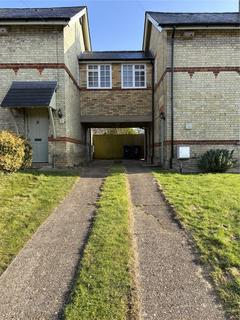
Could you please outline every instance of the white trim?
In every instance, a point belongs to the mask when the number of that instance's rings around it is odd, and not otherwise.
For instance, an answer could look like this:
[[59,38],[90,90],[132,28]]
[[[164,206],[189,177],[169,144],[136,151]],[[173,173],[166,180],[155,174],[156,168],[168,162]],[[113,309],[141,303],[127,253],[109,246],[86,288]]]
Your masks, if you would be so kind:
[[[146,89],[147,87],[147,79],[146,64],[144,63],[124,63],[122,64],[121,65],[121,88],[124,89]],[[125,87],[123,81],[123,66],[126,66],[124,65],[129,65],[133,66],[132,74],[133,76],[133,86],[131,87]],[[135,66],[138,65],[143,65],[144,67],[144,78],[145,76],[144,82],[144,86],[135,86]]]
[[86,8],[84,8],[72,17],[70,18],[69,25],[73,22],[77,22],[75,21],[79,19],[85,14],[86,14]]
[[151,22],[161,33],[162,29],[159,25],[157,21],[154,19],[148,14],[147,15],[147,20]]
[[146,39],[148,35],[147,32],[148,34],[148,26],[150,22],[160,33],[162,30],[162,29],[159,25],[156,20],[154,20],[147,12],[145,19],[144,31],[143,42],[143,50],[146,50]]
[[[95,64],[91,63],[88,63],[87,66],[87,89],[91,90],[92,89],[104,89],[109,90],[107,89],[112,89],[112,66],[111,64],[99,63],[101,64],[97,63],[99,64],[93,63]],[[100,66],[103,66],[102,65],[111,67],[110,68],[110,87],[102,87],[100,86],[101,82],[100,75]],[[89,66],[93,66],[93,65],[98,67],[97,71],[98,73],[98,86],[96,87],[89,87]]]
[[53,115],[52,108],[50,108],[52,107],[48,108],[49,113],[53,129],[53,138],[56,138],[56,131]]

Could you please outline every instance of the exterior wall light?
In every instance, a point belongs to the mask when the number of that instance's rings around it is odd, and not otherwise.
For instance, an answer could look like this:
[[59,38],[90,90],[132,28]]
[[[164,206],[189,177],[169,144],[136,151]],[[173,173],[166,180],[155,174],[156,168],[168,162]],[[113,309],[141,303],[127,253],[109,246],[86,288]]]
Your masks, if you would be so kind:
[[160,119],[165,120],[165,114],[166,113],[162,112],[160,114]]
[[63,116],[61,109],[58,109],[57,113],[59,118],[61,119]]

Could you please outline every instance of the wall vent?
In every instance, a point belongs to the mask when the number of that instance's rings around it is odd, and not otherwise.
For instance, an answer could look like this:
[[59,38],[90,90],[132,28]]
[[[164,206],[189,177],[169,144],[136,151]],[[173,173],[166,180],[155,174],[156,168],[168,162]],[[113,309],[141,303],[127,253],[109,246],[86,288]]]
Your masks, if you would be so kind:
[[0,35],[6,35],[8,33],[8,29],[3,27],[0,27]]
[[184,31],[183,34],[184,39],[193,39],[195,35],[195,32],[193,31]]

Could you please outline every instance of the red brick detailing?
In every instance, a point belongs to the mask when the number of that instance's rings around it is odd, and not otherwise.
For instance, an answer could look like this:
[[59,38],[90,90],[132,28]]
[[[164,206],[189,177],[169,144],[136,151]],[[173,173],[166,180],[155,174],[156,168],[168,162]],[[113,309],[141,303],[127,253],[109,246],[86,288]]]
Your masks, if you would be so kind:
[[[174,68],[174,72],[178,72],[187,73],[191,76],[189,77],[192,78],[195,72],[212,72],[216,79],[220,72],[237,72],[240,76],[240,66],[235,66],[237,67],[176,67]],[[169,67],[168,66],[155,86],[155,89],[161,84],[164,79],[166,75],[166,74],[171,72],[171,68]]]
[[67,73],[73,82],[80,91],[80,88],[76,80],[71,72],[68,68],[64,63],[5,63],[7,64],[1,63],[0,65],[0,69],[12,69],[17,75],[18,70],[21,69],[37,69],[41,75],[45,68],[46,69],[64,69]]
[[40,75],[42,75],[42,73],[44,70],[44,68],[42,66],[41,68],[37,68],[37,70],[38,70]]
[[84,145],[84,143],[80,140],[75,139],[68,137],[58,137],[54,138],[52,137],[48,137],[48,141],[51,142],[69,142],[71,143]]
[[194,74],[194,72],[190,71],[188,73],[190,77],[190,79],[192,79]]
[[164,72],[155,86],[155,91],[157,88],[161,83],[164,79],[168,71],[167,68]]
[[63,63],[1,63],[0,65],[0,69],[12,69],[17,68],[26,69],[30,69],[47,68],[56,69],[63,68],[64,70],[65,64]]
[[[240,144],[240,140],[175,140],[174,143],[174,145],[211,145],[238,145]],[[168,140],[163,142],[166,145],[170,145],[172,141]],[[159,146],[161,145],[159,144],[158,144]],[[157,145],[156,143],[155,146]]]
[[16,76],[19,70],[19,68],[15,67],[17,68],[13,68],[14,73],[15,73]]
[[213,73],[216,79],[218,77],[219,73],[219,71],[213,71]]
[[81,90],[80,86],[78,84],[77,80],[76,80],[71,72],[65,64],[64,65],[63,69],[64,67],[64,69],[67,73],[75,85],[78,89],[79,90]]

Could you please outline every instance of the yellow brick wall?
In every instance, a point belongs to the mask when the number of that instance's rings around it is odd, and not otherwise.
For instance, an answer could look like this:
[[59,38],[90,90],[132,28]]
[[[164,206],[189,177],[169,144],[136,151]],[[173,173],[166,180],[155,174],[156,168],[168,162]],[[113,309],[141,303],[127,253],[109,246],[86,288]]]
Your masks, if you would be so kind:
[[[196,164],[198,157],[205,151],[212,148],[223,147],[236,150],[235,156],[239,158],[239,145],[234,143],[240,139],[240,97],[239,93],[240,83],[240,75],[237,69],[228,70],[227,67],[240,68],[240,30],[194,30],[195,36],[191,39],[185,39],[183,35],[183,31],[176,31],[174,63],[175,68],[174,79],[174,138],[177,142],[174,147],[175,159],[177,151],[177,144],[182,144],[187,143],[191,149],[192,162]],[[164,102],[166,119],[165,124],[166,129],[164,138],[168,143],[165,147],[164,162],[168,167],[170,156],[171,122],[171,75],[170,71],[171,61],[171,31],[169,31],[167,37],[167,44],[164,48],[163,56],[167,56],[165,66],[169,68],[163,80],[156,89],[155,94],[155,116],[164,99]],[[155,142],[156,149],[160,150],[159,141],[156,136]],[[157,92],[162,90],[165,94],[165,99]],[[158,53],[162,53],[162,45],[158,45]],[[154,43],[158,42],[154,38],[154,32],[152,30],[152,39]],[[191,124],[192,128],[190,130],[186,128],[186,124]],[[205,142],[211,140],[217,142],[213,144]],[[226,141],[226,144],[221,144],[222,139]],[[158,81],[164,72],[158,75]],[[164,35],[162,41],[164,44]],[[160,134],[159,129],[157,133]]]
[[86,89],[87,85],[87,77],[86,72],[87,68],[87,64],[80,64],[80,85],[82,89],[80,93],[80,100],[81,116],[93,115],[100,116],[117,116],[151,115],[152,109],[152,91],[151,87],[152,77],[152,67],[150,63],[146,63],[147,81],[147,89],[121,89],[121,63],[112,63],[112,89]]

